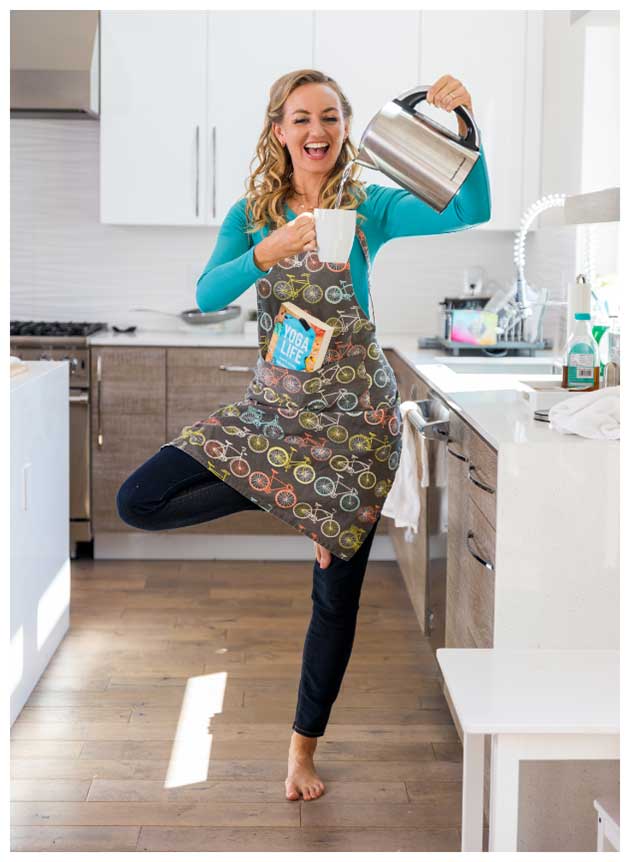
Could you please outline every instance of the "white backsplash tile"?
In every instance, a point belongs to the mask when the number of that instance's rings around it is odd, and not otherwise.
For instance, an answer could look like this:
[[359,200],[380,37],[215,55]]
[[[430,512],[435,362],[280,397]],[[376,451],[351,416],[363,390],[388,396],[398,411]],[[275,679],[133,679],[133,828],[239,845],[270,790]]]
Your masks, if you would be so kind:
[[[58,120],[12,120],[11,125],[11,319],[99,320],[123,326],[139,322],[140,317],[129,310],[137,306],[175,312],[195,307],[195,282],[213,250],[217,228],[111,226],[99,223],[99,127],[97,122]],[[378,330],[428,335],[438,334],[439,302],[445,296],[458,296],[463,285],[466,267],[483,266],[487,282],[508,283],[512,277],[512,233],[472,230],[438,236],[402,238],[384,245],[374,262],[373,299]],[[559,227],[528,236],[528,279],[536,286],[548,286],[552,298],[564,298],[567,282],[574,277],[574,230]],[[563,316],[559,309],[548,309],[544,330],[547,337],[563,337]],[[256,297],[252,287],[236,301],[246,309],[256,308]],[[168,319],[155,315],[155,322],[162,325]]]

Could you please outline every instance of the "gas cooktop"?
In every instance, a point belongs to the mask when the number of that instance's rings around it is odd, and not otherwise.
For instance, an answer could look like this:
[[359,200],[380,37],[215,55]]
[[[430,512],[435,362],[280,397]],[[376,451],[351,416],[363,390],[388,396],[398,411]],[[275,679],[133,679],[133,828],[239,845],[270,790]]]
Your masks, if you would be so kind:
[[86,337],[108,327],[107,323],[75,322],[67,322],[23,321],[11,320],[10,325],[10,336],[17,336],[73,337]]

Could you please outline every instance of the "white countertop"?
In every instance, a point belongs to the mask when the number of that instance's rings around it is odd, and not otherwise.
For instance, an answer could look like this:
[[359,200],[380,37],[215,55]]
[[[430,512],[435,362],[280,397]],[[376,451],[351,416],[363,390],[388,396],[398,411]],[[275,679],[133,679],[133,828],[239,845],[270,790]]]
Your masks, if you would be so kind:
[[28,369],[11,377],[11,392],[15,391],[65,366],[65,374],[69,375],[69,364],[64,361],[51,361],[34,360],[30,361],[22,361],[22,365]]
[[[415,370],[422,375],[428,384],[466,421],[498,451],[504,444],[537,444],[579,447],[598,445],[615,446],[617,441],[593,441],[573,435],[564,435],[552,430],[547,423],[536,421],[521,394],[522,386],[520,381],[528,378],[527,374],[458,373],[444,363],[446,357],[443,351],[434,348],[422,349],[417,347],[418,337],[412,333],[378,333],[379,342],[384,349],[392,349]],[[207,331],[203,326],[193,327],[183,322],[174,328],[162,329],[139,329],[133,334],[117,334],[110,331],[94,335],[89,338],[90,346],[230,347],[258,347],[256,332],[219,334]],[[537,351],[533,362],[550,363],[555,356],[551,351]],[[496,359],[502,366],[533,361],[522,357]]]
[[[614,650],[535,649],[531,650],[473,649],[457,649],[441,648],[436,655],[464,733],[550,733],[619,734],[619,652]],[[590,696],[596,690],[597,697]]]

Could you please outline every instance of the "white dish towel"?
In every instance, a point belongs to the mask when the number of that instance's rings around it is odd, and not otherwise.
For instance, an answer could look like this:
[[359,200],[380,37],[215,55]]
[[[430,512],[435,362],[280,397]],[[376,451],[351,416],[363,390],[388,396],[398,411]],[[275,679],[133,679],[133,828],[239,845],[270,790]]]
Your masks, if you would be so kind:
[[[406,542],[411,542],[417,532],[421,506],[420,495],[420,488],[429,486],[430,481],[428,455],[426,439],[418,434],[408,417],[409,411],[417,409],[416,401],[411,400],[401,402],[400,407],[402,426],[402,443],[400,460],[393,484],[386,498],[381,514],[393,519],[396,527],[407,527],[404,536]],[[437,485],[444,485],[446,481],[446,469],[445,446],[440,444],[434,480]],[[416,440],[420,441],[420,455],[421,459],[420,470],[418,469]]]
[[604,388],[580,394],[574,394],[551,407],[549,411],[550,428],[566,434],[574,434],[591,439],[620,439],[620,386]]

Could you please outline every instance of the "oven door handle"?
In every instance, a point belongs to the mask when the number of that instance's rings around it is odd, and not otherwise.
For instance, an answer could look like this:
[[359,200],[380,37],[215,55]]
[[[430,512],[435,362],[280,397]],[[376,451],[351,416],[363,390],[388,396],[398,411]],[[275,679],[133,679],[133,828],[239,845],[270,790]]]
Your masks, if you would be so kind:
[[[448,413],[444,416],[445,411],[440,409],[439,404],[433,399],[423,399],[415,401],[416,407],[408,411],[407,416],[411,424],[420,435],[428,439],[437,439],[445,442],[448,440],[449,424]],[[438,418],[429,418],[435,415],[435,408],[437,405]]]

